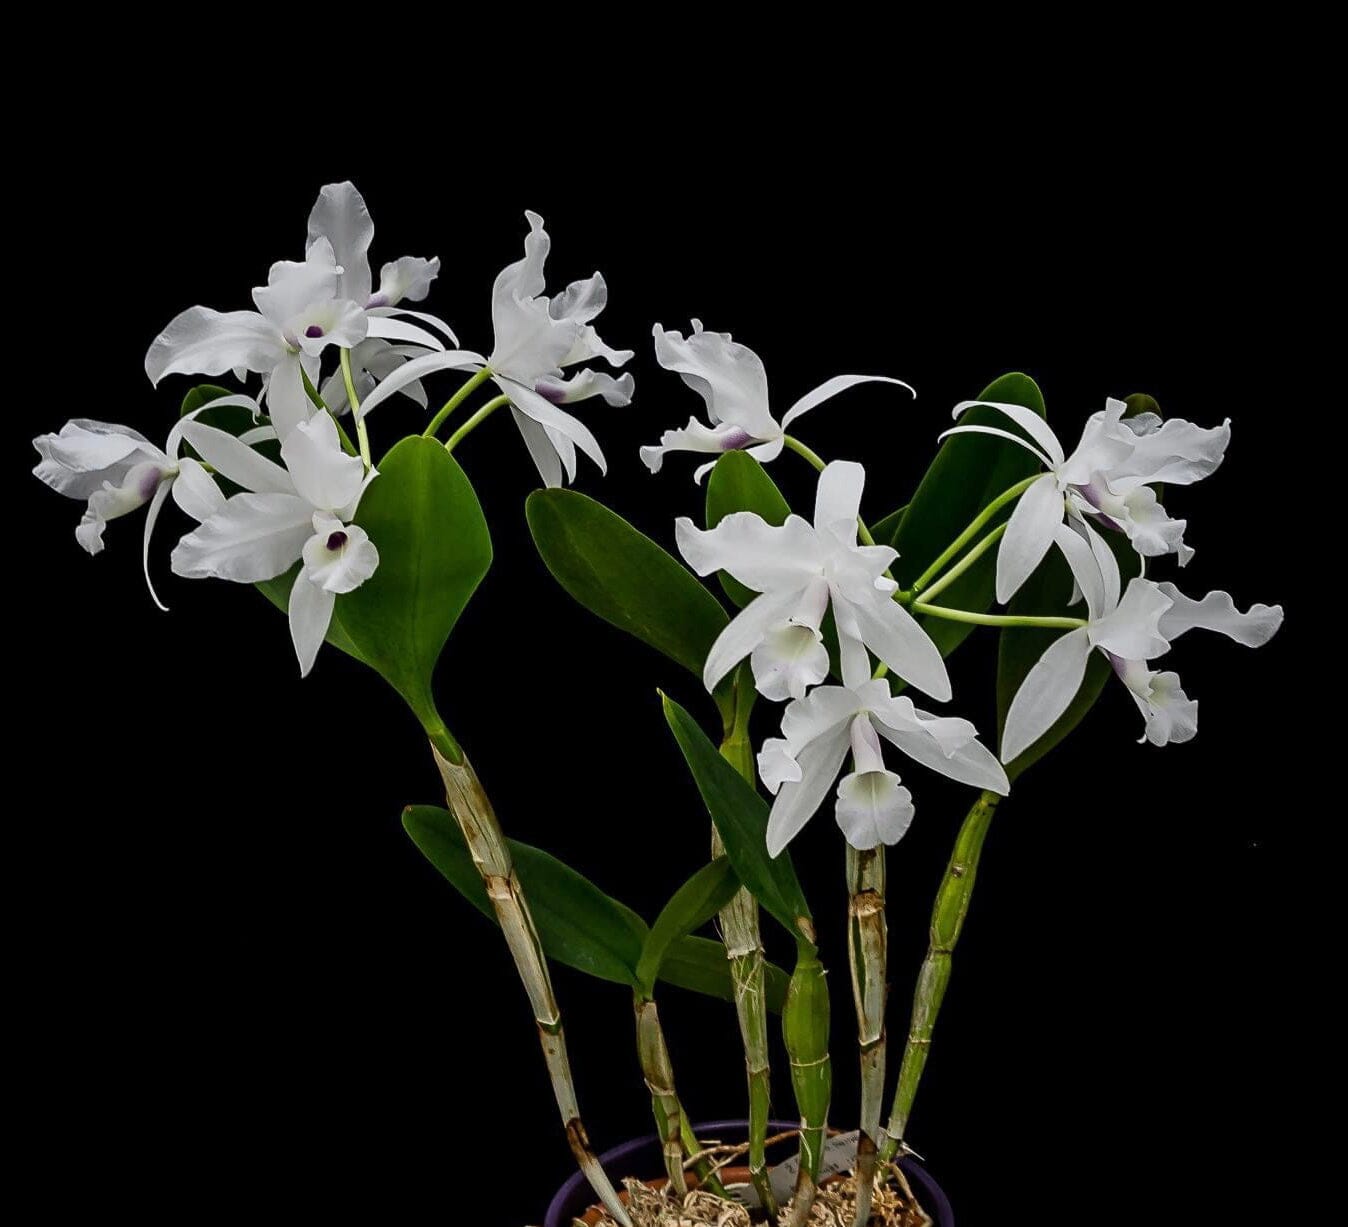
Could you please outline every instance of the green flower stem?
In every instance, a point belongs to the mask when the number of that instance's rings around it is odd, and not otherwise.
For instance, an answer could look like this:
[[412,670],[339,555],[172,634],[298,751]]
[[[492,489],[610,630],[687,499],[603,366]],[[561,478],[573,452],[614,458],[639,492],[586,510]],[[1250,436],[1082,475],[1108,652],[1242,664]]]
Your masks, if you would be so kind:
[[861,1078],[860,1134],[858,1139],[856,1173],[857,1197],[852,1227],[866,1227],[870,1216],[879,1145],[883,1139],[881,1128],[886,1060],[885,1008],[886,998],[887,928],[885,914],[885,846],[863,851],[847,846],[846,865],[849,900],[848,946],[853,993],[857,1022]]
[[513,866],[510,850],[491,803],[468,759],[459,750],[457,762],[443,756],[433,739],[431,748],[445,788],[447,805],[456,820],[491,901],[532,1008],[555,1097],[573,1155],[612,1218],[623,1227],[633,1227],[629,1217],[593,1151],[580,1116],[559,1009],[554,994],[541,941]]
[[902,1146],[914,1099],[927,1059],[934,1027],[950,977],[953,951],[961,932],[975,882],[979,860],[987,831],[1000,796],[985,790],[968,813],[957,836],[956,843],[935,900],[929,932],[929,946],[916,987],[908,1036],[893,1105],[880,1154],[881,1161],[890,1162]]
[[[765,956],[760,933],[758,905],[747,889],[741,889],[719,914],[719,924],[734,983],[737,1018],[744,1050],[749,1101],[749,1164],[751,1180],[771,1223],[776,1221],[777,1205],[767,1174],[766,1142],[770,1112],[770,1069],[764,963]],[[757,696],[748,670],[742,665],[735,682],[735,716],[720,748],[722,754],[751,785],[755,778],[753,749],[748,732],[749,716]],[[714,825],[711,843],[712,858],[724,854],[724,846]]]
[[487,402],[453,432],[445,445],[446,449],[452,452],[457,444],[470,433],[498,408],[509,403],[509,397],[505,395],[500,395]]
[[343,449],[348,455],[358,455],[356,447],[350,439],[337,416],[328,407],[301,365],[300,371],[304,390],[311,402],[318,409],[331,415],[336,426],[340,442]]
[[914,595],[920,592],[978,533],[1002,508],[1015,499],[1043,475],[1036,474],[1017,483],[992,500],[914,582],[908,591]]
[[449,399],[434,416],[423,432],[423,437],[434,437],[446,419],[474,390],[491,377],[491,371],[485,367],[472,375]]
[[1078,618],[1053,616],[1024,616],[984,614],[915,602],[909,607],[913,612],[964,623],[1002,627],[1034,627],[1056,629],[1077,629],[1087,625],[1087,620]]
[[347,394],[348,401],[356,426],[358,447],[360,456],[367,472],[372,468],[370,445],[366,425],[360,413],[360,403],[356,394],[350,359],[350,350],[343,348],[339,350],[341,370]]
[[963,557],[923,592],[923,600],[929,602],[957,579],[994,544],[999,541],[1006,531],[1006,524],[1002,524],[982,539]]

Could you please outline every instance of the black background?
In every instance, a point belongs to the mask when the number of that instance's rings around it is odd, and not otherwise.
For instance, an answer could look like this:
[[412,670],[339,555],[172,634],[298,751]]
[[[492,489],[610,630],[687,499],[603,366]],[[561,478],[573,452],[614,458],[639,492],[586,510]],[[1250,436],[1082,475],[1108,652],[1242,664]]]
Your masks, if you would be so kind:
[[[602,335],[637,352],[632,407],[582,406],[611,462],[606,480],[585,464],[577,483],[669,546],[675,514],[698,513],[689,457],[648,476],[636,451],[700,406],[650,355],[650,324],[728,329],[762,355],[779,408],[835,372],[887,372],[915,385],[917,401],[863,387],[813,412],[799,431],[820,453],[865,461],[871,516],[904,503],[954,405],[1009,368],[1037,377],[1065,440],[1108,395],[1150,391],[1169,414],[1234,425],[1228,460],[1212,480],[1167,497],[1199,552],[1182,585],[1286,605],[1287,627],[1257,654],[1214,636],[1188,636],[1170,658],[1203,709],[1198,740],[1163,750],[1134,744],[1142,725],[1123,689],[1112,683],[1084,728],[1021,781],[995,821],[911,1134],[967,1224],[1038,1222],[1253,1221],[1289,1204],[1289,1049],[1303,992],[1295,966],[1309,923],[1291,867],[1305,855],[1303,644],[1309,636],[1306,509],[1261,491],[1304,465],[1315,311],[1299,289],[1323,257],[1301,146],[1240,103],[1227,126],[1155,116],[1048,149],[1035,131],[953,138],[928,164],[882,123],[848,143],[778,146],[704,118],[652,126],[640,156],[584,142],[512,152],[355,138],[287,145],[294,108],[254,132],[203,100],[170,131],[152,114],[121,122],[95,112],[33,179],[24,238],[35,379],[11,442],[93,415],[163,436],[190,378],[150,389],[140,362],[157,329],[188,304],[241,308],[273,259],[299,257],[312,196],[326,180],[355,178],[376,218],[374,261],[439,253],[443,270],[427,305],[485,352],[491,278],[521,251],[526,206],[543,212],[553,239],[550,287],[601,268],[612,290]],[[17,776],[31,786],[9,814],[19,912],[13,945],[26,1142],[51,1165],[46,1197],[160,1211],[337,1212],[507,1225],[535,1222],[570,1169],[523,999],[497,934],[424,863],[398,823],[404,803],[436,801],[436,775],[414,721],[378,679],[330,648],[301,684],[283,619],[248,588],[173,580],[166,565],[177,513],[166,514],[152,564],[172,614],[155,611],[138,576],[139,518],[110,526],[107,554],[90,561],[72,540],[79,511],[14,468],[22,509],[9,525],[31,625],[20,633]],[[535,474],[508,419],[498,416],[459,449],[491,523],[497,562],[453,635],[436,678],[443,714],[471,753],[510,834],[553,849],[648,917],[702,859],[706,822],[657,707],[657,685],[707,716],[696,681],[574,606],[539,564],[522,517]],[[556,969],[586,1123],[601,1148],[649,1129],[624,992]],[[913,769],[918,819],[890,859],[891,1033],[902,1035],[931,898],[969,792]],[[669,989],[663,1010],[685,1103],[704,1119],[742,1111],[740,1061],[730,1009]],[[842,939],[842,840],[825,811],[792,847],[834,971],[835,1122],[851,1124],[857,1107]],[[953,660],[956,707],[990,735],[994,637],[981,634]],[[808,505],[813,474],[787,454],[771,470],[798,506]],[[401,401],[371,419],[378,447],[421,422]],[[778,1050],[777,1108],[791,1111]]]

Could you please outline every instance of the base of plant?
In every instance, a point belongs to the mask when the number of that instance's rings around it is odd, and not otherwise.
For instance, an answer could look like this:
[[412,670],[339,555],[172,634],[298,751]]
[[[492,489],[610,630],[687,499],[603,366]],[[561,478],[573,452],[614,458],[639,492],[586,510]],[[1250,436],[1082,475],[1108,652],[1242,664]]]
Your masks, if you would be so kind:
[[[636,1227],[752,1227],[765,1221],[760,1212],[694,1187],[682,1202],[670,1192],[664,1178],[645,1182],[627,1178],[621,1196]],[[920,1206],[901,1170],[891,1165],[887,1176],[877,1182],[868,1227],[931,1227],[932,1219]],[[855,1177],[849,1175],[827,1181],[819,1191],[808,1223],[809,1227],[834,1227],[852,1224],[856,1201]],[[582,1217],[573,1220],[577,1227],[616,1227],[615,1221],[599,1207],[593,1207]],[[725,1168],[720,1176],[727,1185],[748,1184],[748,1168]],[[789,1221],[791,1204],[789,1200],[781,1209],[780,1222]]]

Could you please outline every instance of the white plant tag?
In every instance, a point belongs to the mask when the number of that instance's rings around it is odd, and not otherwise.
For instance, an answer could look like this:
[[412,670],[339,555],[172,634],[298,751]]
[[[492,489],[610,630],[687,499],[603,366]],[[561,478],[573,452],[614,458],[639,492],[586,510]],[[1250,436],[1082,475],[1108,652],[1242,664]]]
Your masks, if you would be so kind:
[[[821,1165],[820,1180],[852,1171],[855,1167],[859,1130],[833,1136],[826,1139]],[[775,1197],[781,1202],[788,1200],[794,1192],[799,1166],[799,1153],[768,1170],[769,1182]],[[760,1204],[756,1190],[750,1185],[737,1185],[726,1188],[729,1196],[739,1204],[749,1208],[757,1208]]]

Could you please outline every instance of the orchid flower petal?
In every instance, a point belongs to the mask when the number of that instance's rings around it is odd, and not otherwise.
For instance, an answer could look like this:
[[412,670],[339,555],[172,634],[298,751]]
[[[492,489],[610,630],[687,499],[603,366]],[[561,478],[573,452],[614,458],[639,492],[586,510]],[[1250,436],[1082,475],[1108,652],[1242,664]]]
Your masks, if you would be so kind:
[[512,405],[511,410],[512,416],[543,482],[548,488],[557,488],[564,484],[563,466],[558,452],[546,428],[522,413]]
[[758,646],[771,631],[785,621],[799,599],[800,591],[785,590],[761,594],[748,603],[724,628],[713,643],[704,662],[703,679],[706,689],[711,692],[729,672]]
[[336,594],[313,582],[301,571],[294,579],[288,601],[288,613],[291,635],[299,663],[302,677],[307,676],[311,670],[328,631],[335,605]]
[[395,307],[404,300],[415,302],[424,300],[429,293],[431,282],[437,277],[440,270],[439,257],[428,259],[410,256],[404,256],[395,261],[386,263],[381,267],[379,287],[369,304],[373,307]]
[[[1054,532],[1054,539],[1067,562],[1074,578],[1077,591],[1085,597],[1089,619],[1098,619],[1114,608],[1118,601],[1117,582],[1113,602],[1106,599],[1106,580],[1101,571],[1100,562],[1083,533],[1067,523],[1059,523]],[[1117,578],[1117,563],[1114,574]]]
[[383,316],[368,316],[368,335],[377,338],[416,344],[434,351],[444,351],[444,345],[435,335],[428,331],[399,319]]
[[900,784],[900,777],[893,772],[881,769],[863,772],[857,771],[843,777],[838,786],[835,813],[837,822],[850,846],[860,850],[869,850],[882,845],[892,845],[898,842],[908,830],[915,812],[911,791]]
[[103,487],[105,481],[120,482],[132,466],[145,460],[164,459],[164,453],[138,432],[128,427],[87,419],[75,419],[66,423],[59,433],[40,435],[32,441],[40,460],[33,470],[34,475],[53,490],[72,498],[86,500]]
[[837,460],[827,464],[818,477],[814,514],[814,525],[817,531],[832,531],[845,545],[854,546],[857,538],[857,525],[865,479],[865,468],[857,462]]
[[150,572],[149,559],[151,542],[160,511],[166,498],[176,482],[172,480],[161,481],[156,489],[148,507],[142,542],[142,567],[145,580],[154,604],[163,612],[168,612],[168,608],[161,600],[156,592]]
[[1173,601],[1151,581],[1139,577],[1131,580],[1116,608],[1101,618],[1093,620],[1088,629],[1091,642],[1111,654],[1126,659],[1149,660],[1165,653],[1169,646],[1167,636],[1161,632],[1160,623]]
[[1170,643],[1190,629],[1200,628],[1220,632],[1245,646],[1256,647],[1266,643],[1281,626],[1284,614],[1281,605],[1254,604],[1243,614],[1237,609],[1231,596],[1223,591],[1211,591],[1200,600],[1189,598],[1169,582],[1156,585],[1161,594],[1170,600],[1171,606],[1160,615],[1159,634]]
[[958,418],[964,410],[977,406],[993,408],[1007,417],[1030,437],[1050,460],[1050,467],[1057,467],[1064,462],[1063,449],[1055,433],[1040,414],[1022,405],[987,401],[963,401],[954,407],[953,416]]
[[312,507],[296,494],[273,493],[233,495],[223,508],[181,539],[171,556],[172,572],[188,578],[218,578],[242,582],[258,582],[280,576],[300,559],[304,544],[312,533]]
[[598,441],[588,427],[576,417],[561,410],[529,387],[506,378],[497,378],[495,382],[510,399],[512,405],[526,416],[569,439],[597,465],[602,473],[606,473],[607,465]]
[[258,493],[279,493],[292,495],[296,493],[295,484],[287,471],[227,432],[197,421],[181,422],[181,433],[206,462],[228,479],[246,490]]
[[1052,460],[1038,448],[1021,436],[999,428],[979,425],[955,426],[943,432],[936,437],[939,442],[949,437],[966,434],[981,434],[999,438],[1013,443],[1032,453],[1042,465],[1050,469],[1054,468]]
[[820,633],[817,629],[795,623],[788,623],[770,629],[751,652],[750,659],[757,691],[774,702],[803,698],[808,688],[824,681],[829,673],[829,658]]
[[801,773],[801,780],[782,782],[770,811],[766,834],[766,844],[770,856],[777,857],[812,816],[816,813],[832,786],[849,748],[848,724],[844,723],[804,747],[796,757]]
[[348,455],[342,450],[336,425],[330,414],[320,412],[291,432],[281,445],[281,454],[296,492],[314,508],[329,512],[350,507],[359,498],[365,479],[365,470],[361,457]]
[[823,556],[814,528],[801,517],[792,515],[780,526],[772,526],[752,512],[735,512],[726,516],[711,530],[699,530],[687,516],[676,520],[676,542],[684,558],[696,573],[703,577],[721,569],[754,591],[764,592],[786,588],[799,593],[822,568]]
[[664,368],[678,373],[686,385],[703,397],[712,426],[727,423],[740,428],[752,440],[766,440],[780,436],[782,430],[770,413],[766,373],[762,361],[751,349],[732,340],[730,334],[704,331],[700,321],[693,319],[691,332],[686,340],[680,333],[655,325],[653,331],[656,360]]
[[757,764],[760,777],[770,794],[775,795],[783,783],[799,781],[802,777],[801,768],[792,753],[786,740],[781,738],[770,738],[765,741],[757,757]]
[[269,416],[280,438],[284,439],[301,423],[308,420],[316,408],[309,397],[303,383],[303,377],[307,372],[304,354],[285,353],[273,369],[267,383],[265,398]]
[[1009,764],[1046,733],[1067,709],[1081,685],[1092,646],[1085,627],[1070,631],[1053,642],[1027,674],[1009,707],[1002,738],[1001,761]]
[[1066,503],[1053,474],[1044,474],[1022,493],[1011,514],[998,551],[996,575],[996,595],[999,602],[1005,604],[1012,598],[1041,562],[1053,543],[1057,526],[1062,523]]
[[323,236],[310,242],[304,262],[278,261],[270,267],[267,286],[255,288],[252,293],[254,304],[266,319],[278,329],[316,303],[322,303],[336,298],[340,275],[332,244]]
[[381,308],[372,308],[366,313],[375,318],[393,315],[404,316],[418,320],[435,329],[448,339],[458,349],[459,343],[456,335],[446,322],[436,315],[423,311],[409,309],[399,305],[395,307]]
[[354,300],[363,307],[371,295],[371,276],[368,253],[374,234],[374,225],[363,197],[350,181],[325,185],[321,190],[308,218],[308,238],[310,243],[323,239],[329,243],[336,263],[343,268],[334,289],[335,296]]
[[797,400],[782,417],[781,426],[784,431],[796,419],[825,401],[852,387],[865,383],[881,382],[899,386],[915,396],[914,389],[905,382],[895,378],[880,376],[847,374],[832,377]]
[[578,372],[569,379],[545,377],[535,383],[535,390],[553,404],[565,404],[599,396],[610,406],[621,407],[630,404],[634,389],[634,378],[629,372],[616,379],[606,372],[585,369]]
[[361,405],[360,414],[362,419],[374,408],[413,382],[438,371],[451,369],[479,371],[486,360],[474,351],[455,350],[433,353],[421,358],[411,359],[387,376],[382,381]]
[[1225,420],[1220,427],[1205,429],[1183,419],[1169,419],[1137,435],[1130,455],[1112,472],[1119,476],[1137,476],[1149,483],[1188,485],[1211,475],[1221,463],[1230,440],[1230,419]]
[[922,765],[960,783],[1006,795],[1010,787],[1004,770],[994,754],[977,739],[976,731],[966,720],[958,723],[968,726],[972,735],[962,744],[947,751],[932,725],[951,718],[930,717],[927,713],[916,713],[918,719],[901,727],[891,726],[878,711],[875,715],[877,732],[888,740],[907,756]]
[[877,590],[865,600],[852,603],[861,635],[867,647],[897,675],[938,701],[948,701],[953,693],[945,661],[925,630],[901,604]]
[[213,479],[199,462],[189,456],[177,460],[178,474],[171,487],[173,498],[180,509],[199,523],[224,509],[226,497]]
[[144,368],[153,385],[172,373],[215,375],[238,370],[267,373],[285,354],[285,344],[276,326],[256,311],[236,311],[224,313],[202,306],[194,306],[178,314],[151,343],[144,360]]

